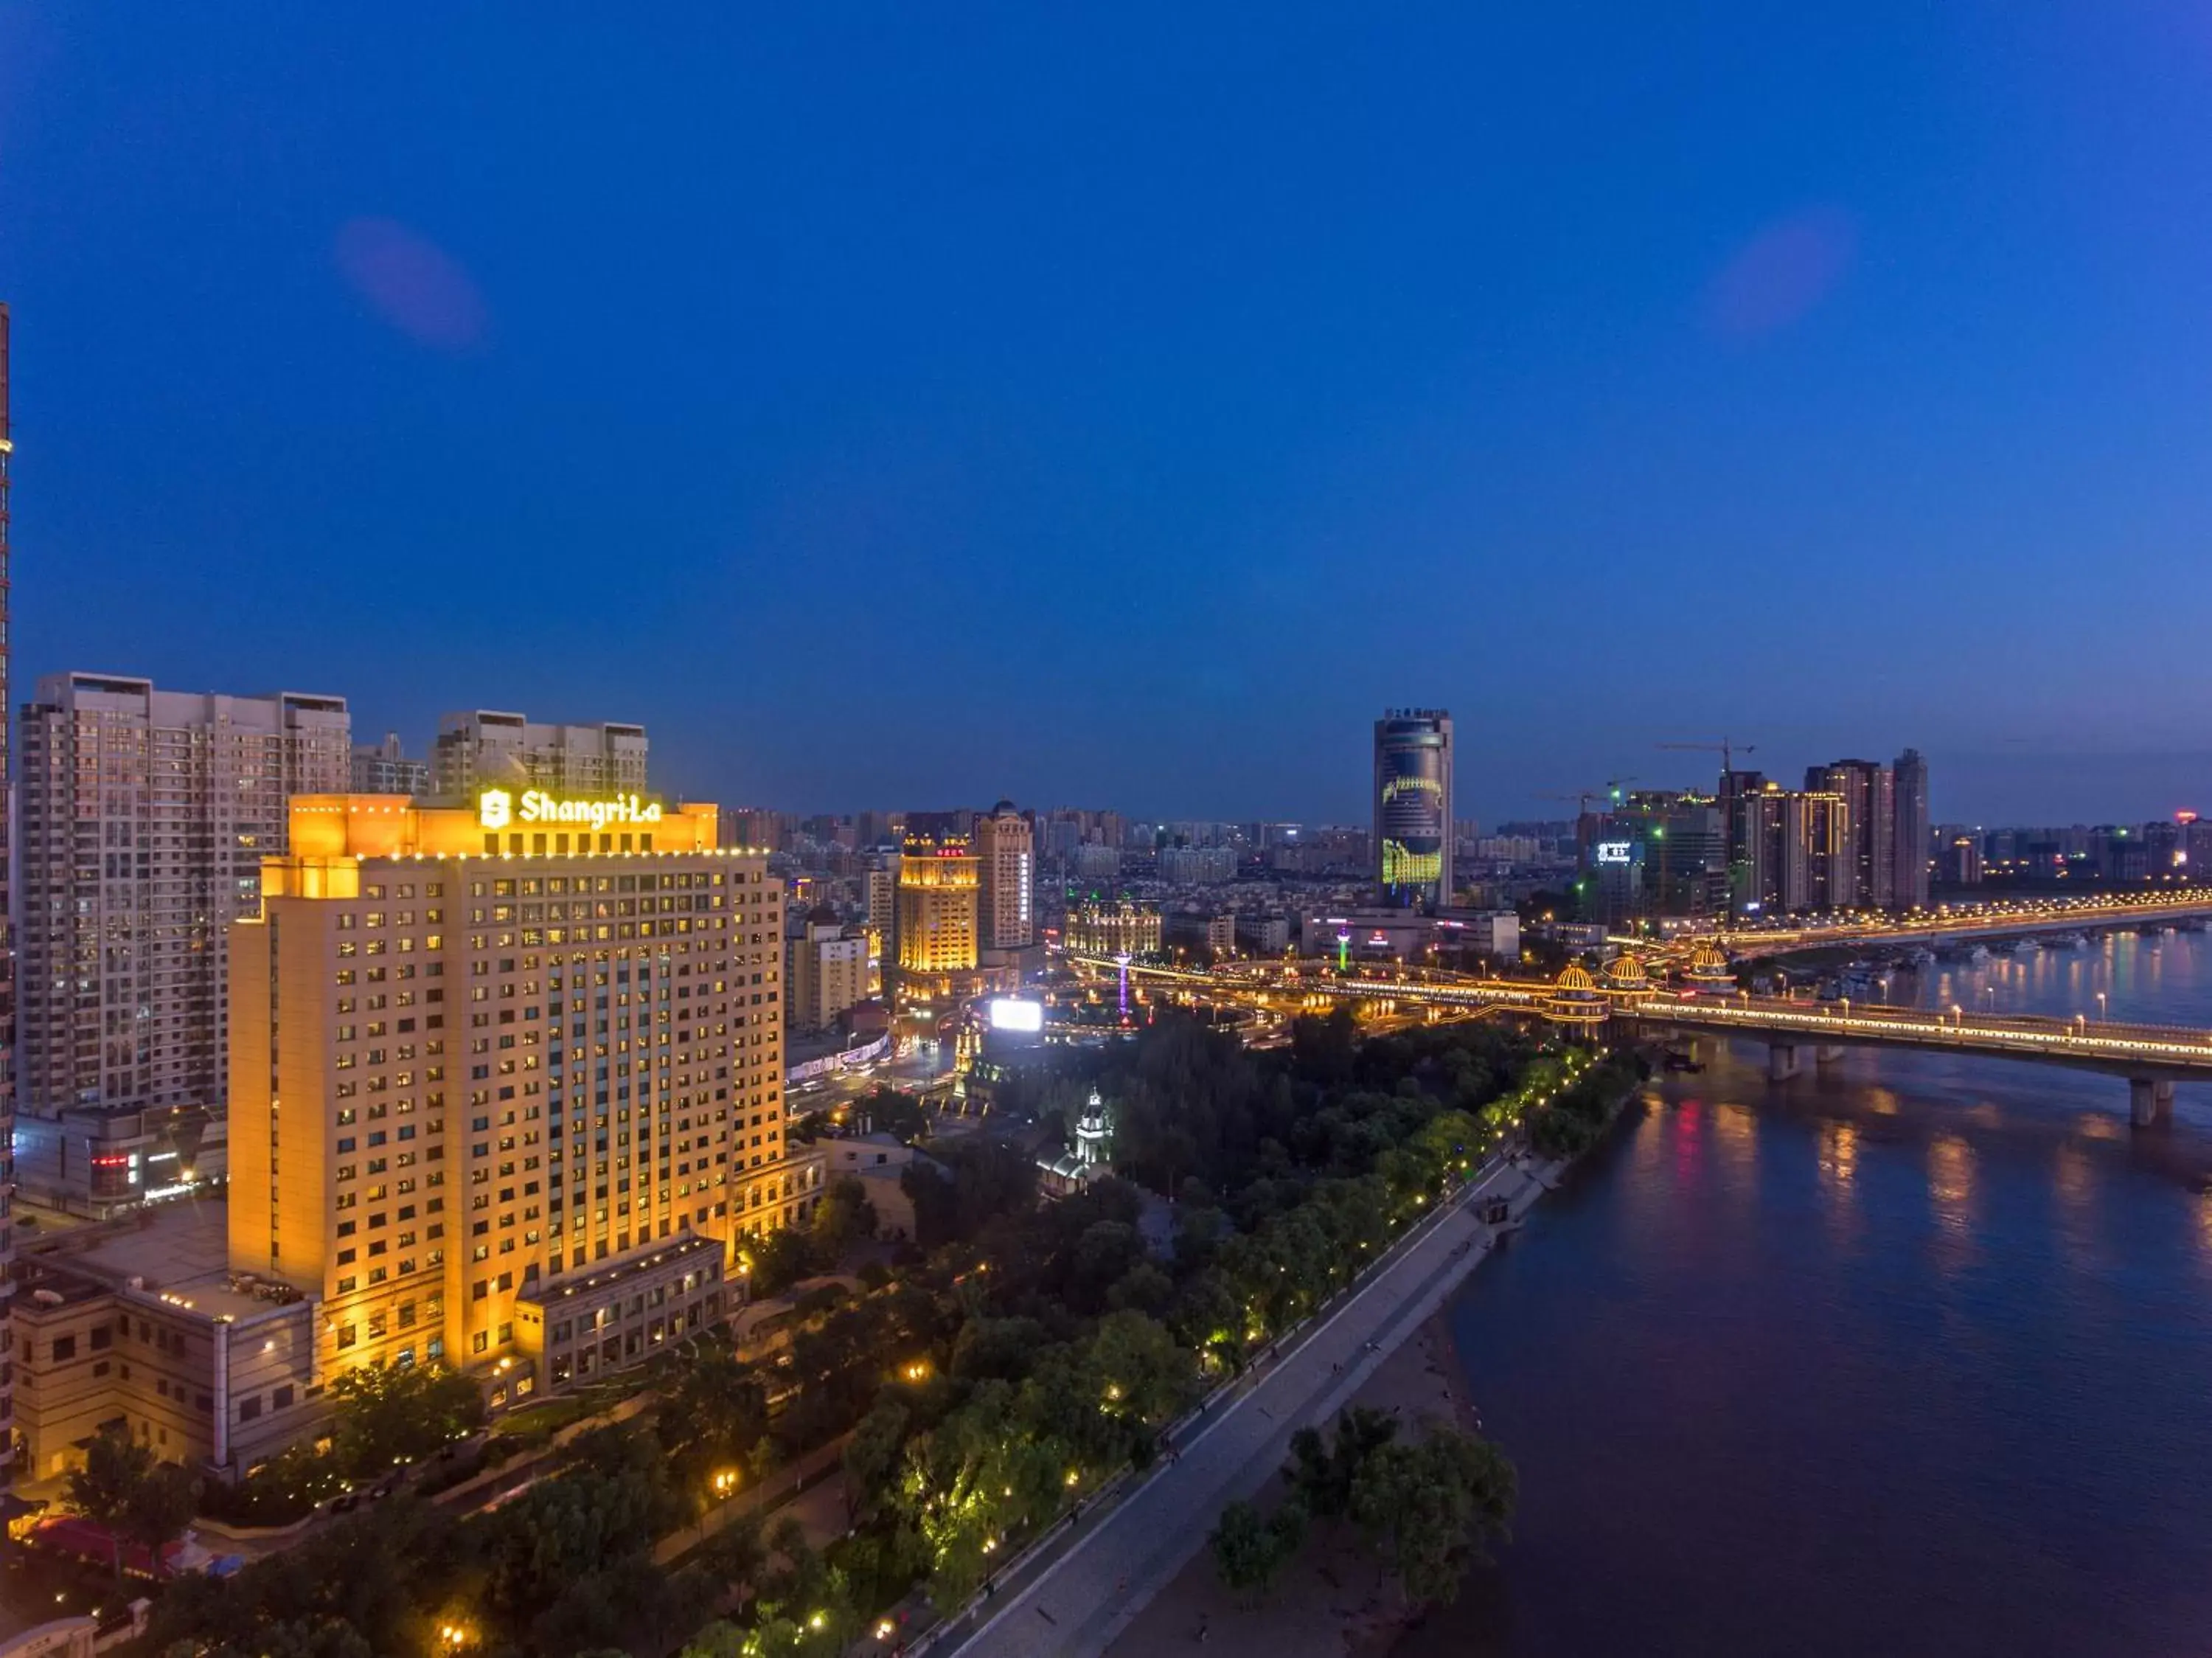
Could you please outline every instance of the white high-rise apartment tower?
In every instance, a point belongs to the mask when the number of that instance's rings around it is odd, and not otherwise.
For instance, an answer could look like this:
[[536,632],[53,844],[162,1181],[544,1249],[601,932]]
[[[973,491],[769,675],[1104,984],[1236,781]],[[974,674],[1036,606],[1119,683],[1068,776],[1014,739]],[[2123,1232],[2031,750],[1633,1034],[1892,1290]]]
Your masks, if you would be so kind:
[[538,788],[557,793],[608,795],[647,790],[647,738],[643,726],[625,723],[553,724],[532,722],[521,714],[480,710],[443,716],[433,761],[437,796],[443,799],[470,799],[479,787]]
[[282,692],[258,698],[160,691],[144,679],[73,672],[44,678],[21,716],[18,1088],[25,1110],[46,1114],[77,1105],[221,1105],[226,1094],[227,943],[229,923],[259,911],[261,860],[285,850],[290,795],[344,789],[351,764],[349,716],[343,698]]

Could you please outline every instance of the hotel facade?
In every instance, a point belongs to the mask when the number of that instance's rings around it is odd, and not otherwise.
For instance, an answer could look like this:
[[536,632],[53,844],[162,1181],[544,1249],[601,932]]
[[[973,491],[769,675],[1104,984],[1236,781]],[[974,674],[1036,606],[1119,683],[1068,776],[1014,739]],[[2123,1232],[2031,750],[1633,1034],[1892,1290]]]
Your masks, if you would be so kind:
[[629,1362],[727,1311],[726,1281],[743,1271],[743,1240],[807,1218],[820,1192],[819,1155],[787,1157],[783,1129],[782,893],[758,851],[717,848],[717,808],[487,788],[466,805],[431,805],[394,795],[307,795],[292,802],[289,850],[263,864],[261,914],[232,928],[230,1267],[289,1284],[320,1302],[319,1373],[441,1357],[484,1381],[495,1406]]

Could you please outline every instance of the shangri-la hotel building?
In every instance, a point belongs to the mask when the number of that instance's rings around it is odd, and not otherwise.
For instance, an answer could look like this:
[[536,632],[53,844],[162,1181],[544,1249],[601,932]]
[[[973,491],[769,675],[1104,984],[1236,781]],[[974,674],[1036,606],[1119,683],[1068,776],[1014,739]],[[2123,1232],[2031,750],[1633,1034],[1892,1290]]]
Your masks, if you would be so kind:
[[623,1367],[726,1313],[748,1238],[806,1220],[820,1193],[819,1155],[787,1156],[782,1124],[781,891],[760,852],[717,847],[717,808],[488,789],[460,807],[364,794],[295,796],[287,853],[264,861],[261,914],[232,927],[230,1268],[320,1301],[319,1376],[370,1362],[444,1360],[483,1381],[495,1406]]

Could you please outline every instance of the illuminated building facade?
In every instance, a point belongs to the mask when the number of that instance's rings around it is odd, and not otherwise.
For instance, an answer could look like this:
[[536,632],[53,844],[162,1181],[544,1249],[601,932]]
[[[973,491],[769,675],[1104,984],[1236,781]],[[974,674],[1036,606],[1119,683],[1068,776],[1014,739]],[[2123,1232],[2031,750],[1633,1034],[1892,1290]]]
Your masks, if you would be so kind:
[[1034,907],[1035,863],[1032,825],[1007,801],[1001,801],[975,826],[980,883],[981,951],[1002,958],[1030,949],[1036,942]]
[[1121,955],[1147,958],[1158,956],[1163,949],[1163,917],[1158,906],[1124,900],[1117,904],[1087,903],[1067,913],[1064,924],[1063,947],[1072,952],[1104,957]]
[[322,1301],[323,1370],[442,1356],[481,1378],[497,1405],[635,1357],[721,1311],[721,1275],[744,1236],[803,1220],[818,1195],[820,1159],[784,1155],[781,892],[761,853],[717,848],[715,808],[484,789],[472,806],[424,807],[395,796],[330,795],[295,801],[289,853],[264,864],[261,913],[231,930],[237,1013],[231,1046],[230,1265],[289,1285]]
[[808,916],[800,936],[788,939],[788,1020],[793,1029],[823,1030],[835,1024],[844,1011],[869,998],[870,954],[866,928],[848,930],[838,922],[835,911],[824,907]]
[[1435,907],[1449,902],[1452,892],[1452,721],[1447,710],[1430,709],[1389,710],[1374,726],[1373,780],[1373,834],[1376,882],[1382,903],[1395,907]]
[[1753,770],[1723,773],[1719,799],[1727,832],[1730,906],[1738,913],[1857,908],[1908,910],[1927,905],[1929,887],[1929,770],[1919,751],[1908,749],[1890,766],[1863,760],[1841,760],[1808,769],[1804,791],[1788,791]]
[[344,698],[288,692],[255,698],[160,691],[146,680],[74,672],[45,678],[21,715],[20,1087],[26,1110],[49,1114],[71,1106],[220,1106],[225,1094],[226,934],[232,919],[256,912],[263,859],[285,848],[288,796],[344,789],[350,773],[349,718]]
[[539,788],[576,796],[642,792],[647,787],[647,736],[642,726],[625,723],[553,724],[533,722],[520,713],[478,710],[443,716],[432,762],[437,797],[453,802],[472,799],[479,787]]
[[909,833],[903,844],[898,873],[896,920],[897,995],[902,1006],[931,1004],[957,994],[979,966],[978,914],[980,891],[979,862],[964,836]]
[[1832,793],[1844,802],[1842,832],[1848,840],[1850,867],[1832,887],[1827,900],[1832,907],[1869,907],[1886,910],[1894,907],[1896,869],[1893,774],[1888,767],[1867,760],[1846,759],[1809,770],[1807,777],[1807,791]]

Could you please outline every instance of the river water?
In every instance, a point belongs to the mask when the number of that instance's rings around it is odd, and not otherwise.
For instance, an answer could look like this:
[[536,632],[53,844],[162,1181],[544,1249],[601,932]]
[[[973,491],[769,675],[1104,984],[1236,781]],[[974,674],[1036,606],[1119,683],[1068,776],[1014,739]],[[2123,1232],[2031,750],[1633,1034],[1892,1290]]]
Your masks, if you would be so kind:
[[[1465,1655],[2141,1655],[2212,1652],[2212,1086],[2180,1088],[2171,1129],[2134,1133],[2121,1080],[2012,1062],[1864,1050],[1782,1085],[1767,1082],[1760,1045],[1710,1051],[1705,1072],[1657,1079],[1610,1143],[1537,1210],[1525,1232],[1474,1274],[1449,1314],[1475,1402],[1523,1482],[1516,1538],[1451,1606],[1402,1640],[1399,1658]],[[2045,1013],[2129,1018],[2212,1027],[2212,934],[2094,937],[2086,947],[1930,967],[1893,984],[1893,1000]]]

